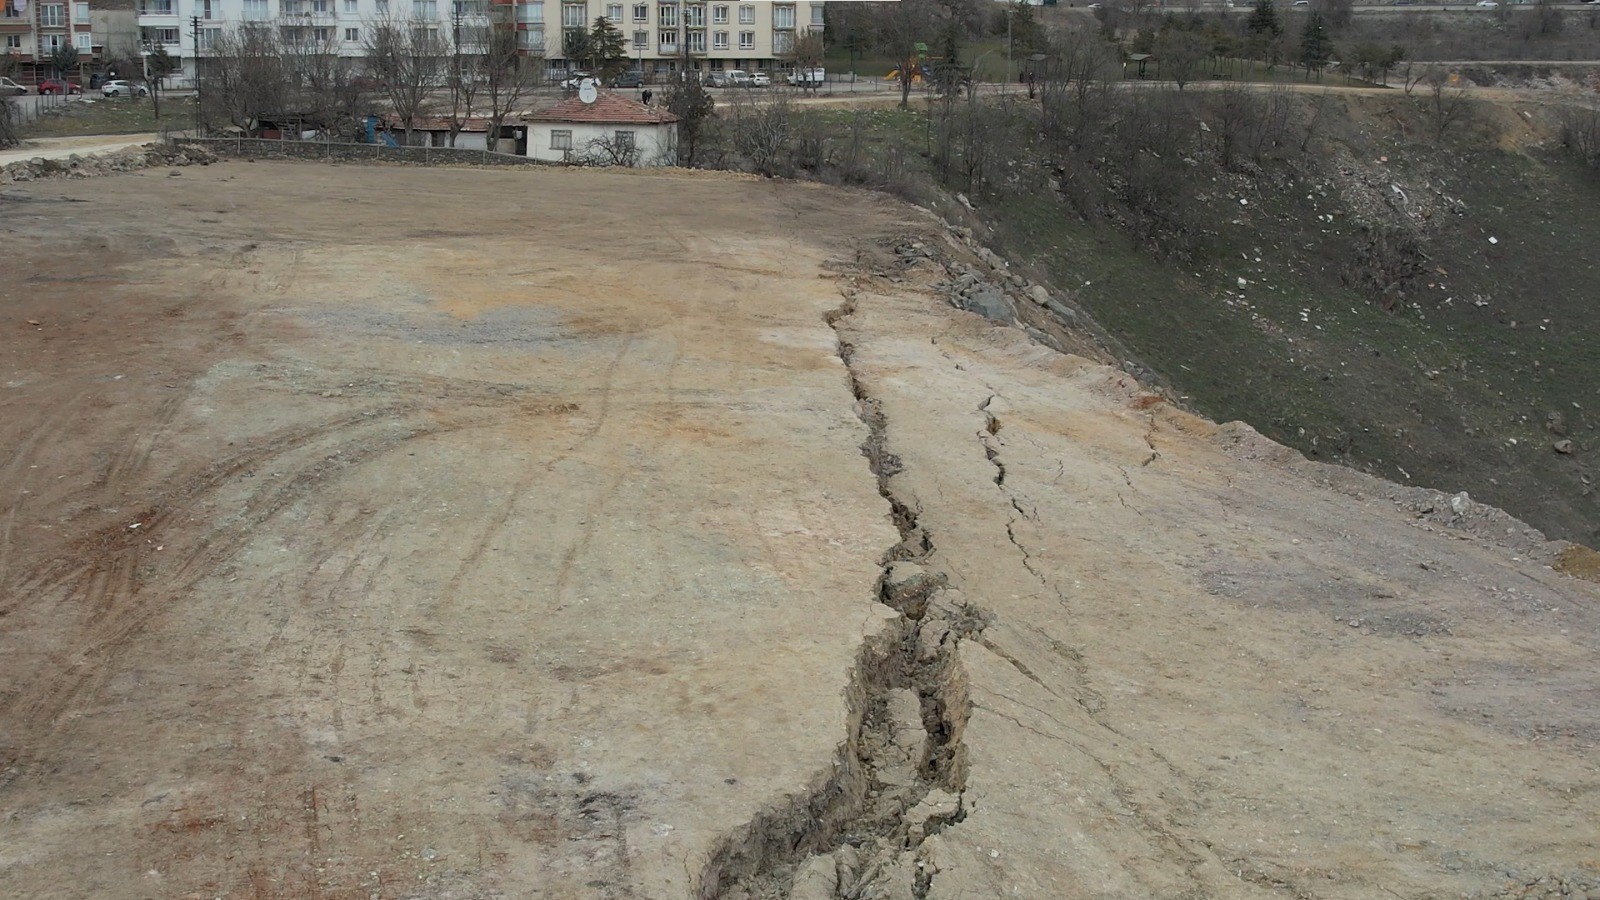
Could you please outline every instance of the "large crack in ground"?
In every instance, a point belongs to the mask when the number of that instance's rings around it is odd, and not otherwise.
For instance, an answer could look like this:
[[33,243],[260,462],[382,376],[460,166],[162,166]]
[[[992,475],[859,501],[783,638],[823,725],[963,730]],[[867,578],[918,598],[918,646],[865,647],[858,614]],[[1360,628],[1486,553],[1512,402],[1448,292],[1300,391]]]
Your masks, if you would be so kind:
[[761,814],[723,839],[700,872],[698,897],[725,900],[748,898],[832,898],[927,897],[938,868],[923,846],[927,838],[965,819],[966,754],[961,740],[971,709],[966,677],[955,652],[960,641],[982,632],[988,618],[946,587],[946,576],[925,566],[935,547],[932,537],[918,521],[919,505],[895,490],[893,479],[903,469],[900,459],[887,449],[888,418],[854,363],[855,348],[844,324],[856,311],[857,286],[844,288],[844,302],[825,317],[836,336],[837,353],[847,372],[858,415],[869,431],[861,447],[900,536],[883,554],[876,599],[899,613],[896,621],[860,649],[847,690],[847,733],[830,770],[820,774],[811,789]]

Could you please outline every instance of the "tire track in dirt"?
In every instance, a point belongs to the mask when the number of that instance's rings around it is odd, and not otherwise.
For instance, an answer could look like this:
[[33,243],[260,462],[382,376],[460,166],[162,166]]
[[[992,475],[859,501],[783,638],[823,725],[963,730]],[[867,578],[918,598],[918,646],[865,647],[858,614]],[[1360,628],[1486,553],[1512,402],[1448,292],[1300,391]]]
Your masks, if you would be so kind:
[[10,496],[0,526],[0,587],[8,583],[16,519],[23,505],[22,492],[32,480],[27,474],[37,458],[40,445],[52,445],[67,423],[79,415],[79,407],[85,392],[80,391],[56,407],[55,411],[34,427],[12,451],[9,459],[0,469],[0,485]]

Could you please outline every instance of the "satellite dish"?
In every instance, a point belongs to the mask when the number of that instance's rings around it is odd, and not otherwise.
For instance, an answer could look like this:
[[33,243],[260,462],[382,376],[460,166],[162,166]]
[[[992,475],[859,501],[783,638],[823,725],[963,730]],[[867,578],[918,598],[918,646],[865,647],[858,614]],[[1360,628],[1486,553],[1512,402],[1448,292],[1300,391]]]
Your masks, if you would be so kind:
[[599,96],[594,79],[584,79],[580,84],[578,91],[578,97],[583,104],[593,104]]

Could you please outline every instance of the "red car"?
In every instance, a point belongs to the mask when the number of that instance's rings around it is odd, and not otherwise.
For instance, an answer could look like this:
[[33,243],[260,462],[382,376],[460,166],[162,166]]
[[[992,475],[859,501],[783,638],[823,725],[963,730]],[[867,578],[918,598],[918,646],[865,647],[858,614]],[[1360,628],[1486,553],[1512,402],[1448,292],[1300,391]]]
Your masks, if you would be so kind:
[[46,79],[39,82],[38,89],[39,94],[82,94],[83,90],[80,84],[60,79]]

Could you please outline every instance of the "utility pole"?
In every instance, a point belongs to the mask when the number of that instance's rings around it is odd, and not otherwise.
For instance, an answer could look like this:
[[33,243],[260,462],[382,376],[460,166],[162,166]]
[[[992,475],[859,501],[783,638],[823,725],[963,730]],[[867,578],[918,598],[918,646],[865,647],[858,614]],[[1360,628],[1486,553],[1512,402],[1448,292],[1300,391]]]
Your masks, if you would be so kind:
[[193,42],[193,55],[195,68],[194,137],[200,137],[202,128],[201,101],[201,60],[200,56],[201,44],[201,18],[199,14],[191,16],[191,23]]

